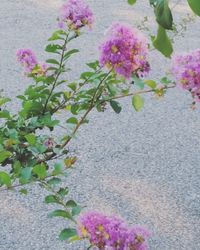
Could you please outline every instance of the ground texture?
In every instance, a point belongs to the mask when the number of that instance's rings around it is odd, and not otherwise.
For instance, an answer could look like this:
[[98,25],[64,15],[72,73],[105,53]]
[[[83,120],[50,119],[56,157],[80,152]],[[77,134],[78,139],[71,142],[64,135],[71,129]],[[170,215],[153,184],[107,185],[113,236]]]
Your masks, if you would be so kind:
[[[139,224],[146,225],[152,232],[150,243],[150,250],[200,250],[200,172],[199,168],[200,160],[200,110],[190,111],[190,105],[191,101],[190,96],[179,90],[170,90],[165,99],[157,100],[151,96],[147,97],[147,104],[142,112],[136,114],[132,108],[129,99],[122,101],[125,111],[118,115],[109,110],[102,114],[93,113],[90,117],[92,121],[79,132],[79,137],[73,142],[72,149],[76,151],[80,159],[75,170],[65,181],[72,189],[72,196],[90,209],[95,208],[109,214],[118,214],[132,224]],[[62,4],[62,0],[1,0],[0,17],[0,88],[4,89],[6,94],[13,97],[21,92],[30,82],[22,76],[19,66],[15,63],[15,53],[18,48],[29,47],[34,49],[43,61],[46,55],[41,55],[47,39],[56,26],[55,21],[58,7]],[[36,185],[30,189],[30,194],[25,198],[16,193],[6,192],[0,193],[0,250],[86,250],[85,245],[67,245],[56,238],[59,230],[67,226],[61,219],[47,219],[47,213],[52,209],[43,203],[44,193]],[[128,22],[135,25],[146,15],[152,22],[152,29],[155,30],[152,11],[147,5],[146,1],[140,0],[138,5],[133,9],[123,0],[87,0],[96,14],[96,24],[93,32],[81,38],[77,44],[82,50],[82,54],[71,62],[74,69],[69,77],[77,77],[77,72],[85,68],[84,62],[97,56],[99,42],[110,23],[119,20]],[[195,24],[190,24],[184,38],[178,37],[175,44],[176,51],[188,50],[198,48],[200,43],[200,21],[198,18]],[[157,53],[152,52],[152,77],[159,78],[170,63]],[[179,19],[187,15],[188,9],[184,1],[173,8]],[[14,100],[12,109],[17,111],[19,103]]]

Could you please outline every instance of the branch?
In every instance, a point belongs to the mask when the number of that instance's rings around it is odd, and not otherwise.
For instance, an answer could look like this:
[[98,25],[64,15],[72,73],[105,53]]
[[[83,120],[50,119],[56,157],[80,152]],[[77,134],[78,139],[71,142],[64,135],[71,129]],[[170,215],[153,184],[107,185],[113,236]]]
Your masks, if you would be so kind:
[[[101,103],[106,102],[108,102],[112,100],[119,99],[126,97],[137,95],[142,94],[154,92],[156,91],[154,89],[150,89],[148,90],[142,90],[131,92],[133,93],[124,94],[112,97],[101,101]],[[168,89],[175,88],[176,85],[169,85],[171,86],[167,86],[162,89]]]
[[65,50],[66,50],[66,46],[68,42],[69,33],[68,33],[65,39],[62,52],[59,66],[58,72],[55,78],[55,80],[53,84],[52,88],[48,97],[45,103],[43,111],[43,115],[46,111],[46,109],[49,101],[55,88],[57,84],[58,79],[61,73],[61,68],[63,63]]

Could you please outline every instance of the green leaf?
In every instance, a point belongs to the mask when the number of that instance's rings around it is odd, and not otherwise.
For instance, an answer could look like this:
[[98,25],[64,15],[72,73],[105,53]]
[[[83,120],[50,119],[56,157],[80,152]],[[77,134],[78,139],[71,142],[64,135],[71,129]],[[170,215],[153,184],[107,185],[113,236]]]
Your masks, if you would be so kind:
[[63,165],[59,163],[57,163],[54,165],[54,169],[52,173],[54,176],[61,174],[63,169]]
[[121,112],[122,108],[118,102],[113,100],[111,100],[110,103],[111,106],[114,111],[118,114]]
[[63,40],[65,39],[60,36],[62,35],[66,35],[67,33],[66,32],[62,30],[57,30],[59,31],[55,31],[52,35],[48,40],[48,41]]
[[68,86],[71,90],[75,91],[77,88],[77,83],[73,82],[71,83],[69,83]]
[[80,79],[86,80],[92,77],[92,75],[93,77],[95,73],[94,72],[86,71],[87,72],[83,72],[80,77]]
[[10,117],[10,113],[6,110],[2,110],[4,111],[0,111],[0,118],[9,119]]
[[47,181],[49,182],[46,182],[50,185],[54,185],[53,186],[57,185],[61,183],[61,179],[59,178],[54,178],[56,177],[53,178]]
[[166,77],[162,77],[164,78],[161,78],[160,82],[165,85],[167,85],[171,83],[172,81]]
[[138,76],[133,75],[132,78],[135,85],[141,89],[144,89],[145,84],[144,81],[137,77]]
[[32,168],[30,167],[25,167],[27,168],[23,168],[21,171],[21,176],[20,181],[21,183],[25,183],[29,181],[32,175]]
[[68,228],[63,230],[62,231],[59,236],[59,239],[63,241],[63,240],[67,240],[77,235],[77,233],[75,229]]
[[128,0],[128,2],[131,6],[132,5],[136,3],[136,0]]
[[0,174],[0,185],[6,185],[7,187],[11,186],[11,179],[8,173],[1,171]]
[[77,49],[71,49],[73,50],[69,50],[69,51],[65,53],[64,58],[66,60],[74,54],[79,52],[79,50]]
[[61,46],[54,44],[50,44],[46,46],[45,51],[51,53],[55,53],[59,54],[58,50],[61,49]]
[[27,141],[29,144],[30,145],[32,146],[36,144],[36,138],[35,134],[32,133],[25,136],[25,137]]
[[34,166],[33,170],[33,174],[34,172],[40,179],[44,179],[45,178],[47,174],[46,167],[44,163]]
[[69,192],[69,188],[67,187],[63,188],[60,188],[58,192],[57,192],[63,199]]
[[73,217],[70,212],[62,210],[56,210],[51,213],[49,215],[50,218],[55,217],[61,217],[69,219],[73,221],[75,221]]
[[157,85],[157,83],[153,80],[146,80],[144,81],[146,85],[153,89],[155,89]]
[[159,51],[165,56],[170,58],[173,51],[173,48],[170,40],[167,34],[165,29],[161,26],[159,25],[158,29],[157,36],[153,41],[153,44],[155,48]]
[[94,70],[96,70],[99,66],[99,61],[94,61],[96,62],[87,63],[87,66]]
[[6,103],[11,101],[11,99],[3,97],[0,97],[0,106],[1,106]]
[[69,200],[68,202],[67,200],[66,206],[69,207],[76,207],[77,205],[77,203],[73,200]]
[[144,101],[143,97],[142,97],[138,95],[134,95],[132,98],[132,104],[136,111],[140,111],[143,107],[144,105]]
[[55,59],[50,59],[46,60],[47,63],[59,65],[60,63]]
[[0,163],[4,162],[5,160],[11,156],[12,156],[12,153],[8,151],[4,151],[6,150],[0,152]]
[[200,1],[198,0],[187,0],[189,5],[192,10],[196,15],[200,16]]
[[78,124],[78,119],[74,117],[69,118],[66,122],[72,124]]
[[73,207],[72,210],[72,215],[74,216],[79,215],[82,209],[82,207],[80,206],[75,206],[77,207]]
[[172,29],[173,21],[173,19],[171,11],[168,4],[168,0],[157,0],[157,3],[155,7],[155,11],[156,19],[159,25],[160,25],[165,29]]
[[51,203],[55,203],[60,204],[59,200],[58,199],[55,195],[49,195],[45,197],[45,203],[50,204]]
[[28,194],[28,190],[24,188],[23,188],[19,190],[20,193],[26,195]]

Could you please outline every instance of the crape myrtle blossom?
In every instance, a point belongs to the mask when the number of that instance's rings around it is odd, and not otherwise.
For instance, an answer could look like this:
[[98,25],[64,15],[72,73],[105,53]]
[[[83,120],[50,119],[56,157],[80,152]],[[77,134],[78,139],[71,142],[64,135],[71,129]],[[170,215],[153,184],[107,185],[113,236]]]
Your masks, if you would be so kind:
[[113,217],[109,217],[97,212],[89,212],[81,216],[78,223],[78,233],[80,238],[85,238],[89,239],[91,245],[99,248],[97,249],[124,250],[147,250],[148,248],[146,240],[150,235],[148,231],[143,228],[138,226],[130,228],[125,224],[123,220]]
[[47,69],[47,65],[44,63],[40,63],[38,62],[34,53],[31,49],[19,49],[16,54],[17,54],[17,59],[19,63],[23,66],[25,74],[28,75],[32,74],[35,75],[40,76],[44,76],[46,73]]
[[134,74],[139,77],[142,77],[148,74],[150,68],[149,64],[147,60],[148,50],[147,42],[144,36],[137,30],[133,28],[126,24],[116,23],[107,31],[107,36],[104,42],[100,46],[100,61],[101,65],[109,68],[113,68],[116,73],[128,79]]
[[85,26],[89,26],[91,28],[92,25],[94,21],[94,16],[88,5],[83,1],[85,0],[69,0],[61,7],[60,12],[60,14],[58,19],[59,21],[59,27],[63,29],[67,25],[69,29],[74,30],[78,30],[83,27]]
[[200,49],[196,49],[198,50],[192,51],[192,52],[180,55],[177,55],[173,57],[173,61],[172,72],[176,80],[178,86],[191,92],[195,102],[200,102]]

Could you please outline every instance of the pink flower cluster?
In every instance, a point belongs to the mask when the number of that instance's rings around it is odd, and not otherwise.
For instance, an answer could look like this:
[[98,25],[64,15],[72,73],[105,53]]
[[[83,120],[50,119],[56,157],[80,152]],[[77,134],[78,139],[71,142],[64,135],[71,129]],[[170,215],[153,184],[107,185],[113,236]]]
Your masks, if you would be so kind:
[[90,9],[83,0],[69,0],[61,7],[60,11],[59,22],[59,26],[60,28],[64,28],[65,27],[65,23],[69,28],[69,29],[76,30],[80,29],[82,27],[87,26],[91,27],[94,21],[94,17],[92,12]]
[[81,238],[89,238],[91,245],[103,250],[105,249],[116,250],[147,250],[148,248],[146,240],[150,235],[148,231],[143,228],[138,226],[130,228],[121,220],[117,218],[113,217],[109,217],[97,212],[88,212],[80,218],[79,223],[78,233]]
[[38,76],[42,76],[46,74],[47,69],[47,65],[43,63],[40,63],[38,62],[34,53],[31,49],[21,49],[17,51],[17,59],[20,64],[24,67],[24,70],[25,74],[30,75],[28,74],[33,74]]
[[111,69],[113,68],[117,74],[124,76],[126,78],[130,78],[134,74],[139,77],[143,77],[149,72],[150,68],[147,58],[148,51],[147,42],[145,38],[140,32],[125,24],[116,23],[107,31],[108,35],[106,39],[100,47],[100,62],[102,66],[106,66]]
[[200,102],[200,49],[190,52],[189,53],[181,55],[174,56],[173,61],[173,63],[172,72],[176,79],[177,83],[180,87],[189,91],[190,91],[193,97],[196,102]]

